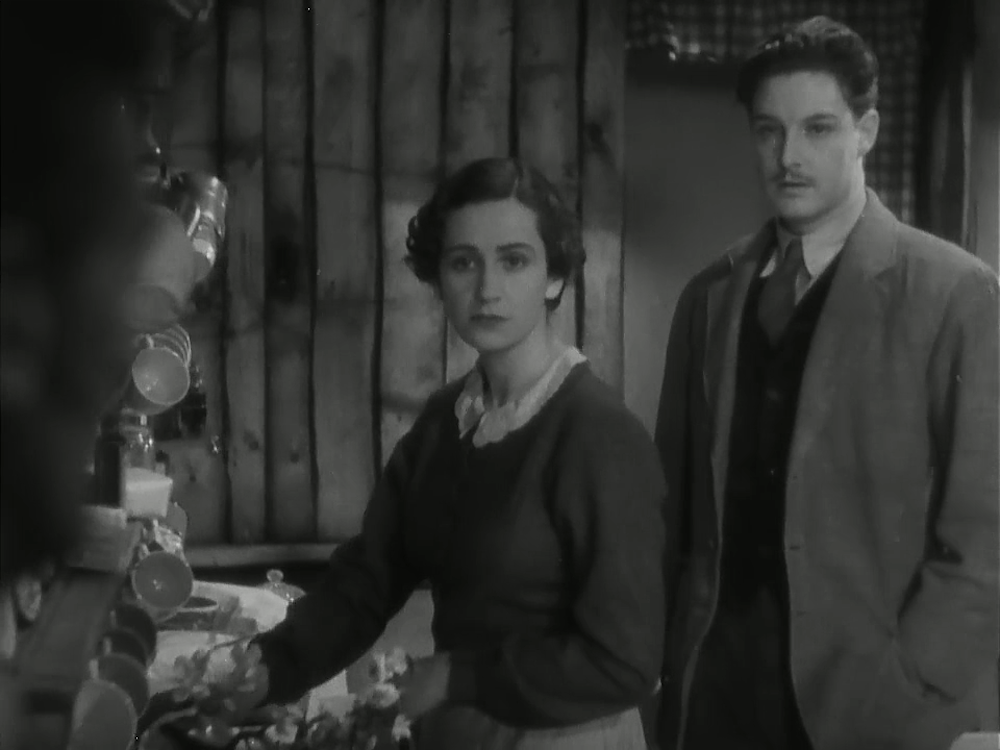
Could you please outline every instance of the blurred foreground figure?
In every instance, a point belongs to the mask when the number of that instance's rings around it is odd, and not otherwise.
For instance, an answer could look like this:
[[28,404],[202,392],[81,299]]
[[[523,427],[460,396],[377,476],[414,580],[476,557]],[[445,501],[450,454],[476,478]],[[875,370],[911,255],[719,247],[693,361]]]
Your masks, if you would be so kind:
[[[127,336],[123,330],[119,302],[135,251],[133,242],[140,215],[135,176],[135,138],[122,98],[138,68],[155,16],[151,3],[133,0],[59,2],[3,0],[2,9],[2,200],[0,296],[0,565],[0,640],[8,653],[12,646],[7,594],[16,575],[57,557],[71,544],[99,415],[115,396],[127,371]],[[0,661],[0,747],[17,747],[14,723],[21,711],[13,700],[16,682],[5,653]]]

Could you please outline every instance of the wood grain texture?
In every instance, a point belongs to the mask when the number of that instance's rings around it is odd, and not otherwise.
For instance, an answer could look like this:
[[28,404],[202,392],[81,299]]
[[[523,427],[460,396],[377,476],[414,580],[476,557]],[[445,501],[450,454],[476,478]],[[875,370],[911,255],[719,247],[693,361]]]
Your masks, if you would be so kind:
[[265,265],[263,179],[263,8],[261,0],[239,0],[225,4],[221,9],[226,28],[223,153],[225,179],[231,190],[227,221],[227,325],[225,347],[229,434],[226,446],[232,498],[230,521],[231,540],[240,545],[264,540],[266,527],[265,484],[265,362],[264,357]]
[[445,4],[436,0],[389,0],[385,3],[383,73],[379,94],[382,120],[380,131],[382,203],[380,207],[382,227],[384,308],[381,341],[382,460],[386,461],[399,438],[410,428],[429,395],[443,384],[444,323],[440,305],[431,286],[420,283],[405,264],[407,225],[422,203],[431,195],[441,162],[442,92],[445,34]]
[[[186,511],[189,521],[187,537],[189,544],[219,542],[227,538],[228,475],[224,452],[215,447],[221,445],[224,427],[225,383],[222,347],[224,295],[224,279],[220,268],[216,268],[204,287],[195,297],[195,309],[181,322],[192,338],[192,360],[201,375],[207,402],[207,413],[204,434],[183,440],[162,441],[157,445],[170,457],[170,474],[174,482],[172,498]],[[219,168],[219,55],[217,29],[213,26],[185,64],[177,69],[169,98],[170,124],[162,132],[166,137],[161,143],[173,169],[198,169],[215,175]]]
[[375,118],[376,22],[374,5],[366,0],[345,0],[314,5],[314,144],[317,214],[316,318],[314,332],[313,372],[318,480],[317,526],[320,540],[343,539],[357,532],[374,483],[376,426],[373,422],[374,377],[372,364],[376,333],[377,217],[375,206]]
[[[510,150],[511,75],[512,53],[512,0],[471,0],[450,3],[449,34],[449,75],[446,112],[445,169],[450,174],[475,159],[508,155]],[[446,380],[450,381],[467,373],[475,363],[476,353],[448,326],[446,360]]]
[[202,545],[186,551],[186,560],[196,570],[228,568],[258,567],[268,565],[282,566],[291,564],[314,563],[319,564],[327,562],[338,545],[332,543],[296,543],[248,545]]
[[265,0],[264,97],[264,193],[266,200],[264,219],[267,278],[267,323],[265,335],[266,375],[266,487],[268,535],[278,541],[310,541],[315,538],[316,520],[314,496],[311,383],[312,315],[314,241],[311,206],[307,206],[307,142],[310,97],[308,67],[312,60],[307,45],[305,0]]
[[107,628],[109,611],[120,598],[124,587],[128,585],[125,574],[67,569],[59,572],[46,593],[37,619],[33,625],[19,636],[15,661],[18,667],[19,687],[26,691],[51,692],[63,698],[69,707],[87,674],[88,662],[99,653],[99,640]]
[[584,268],[584,315],[582,329],[582,345],[596,374],[621,393],[623,389],[623,321],[622,308],[624,175],[625,6],[616,0],[586,0],[587,6],[584,45],[581,163],[581,216],[584,245],[588,256]]
[[1000,92],[997,82],[1000,77],[1000,44],[996,43],[1000,35],[1000,4],[986,0],[977,0],[974,6],[977,35],[985,42],[978,46],[973,60],[972,81],[972,116],[970,144],[970,250],[993,268],[994,272],[1000,272]]
[[341,541],[358,531],[376,475],[431,393],[472,366],[475,353],[448,331],[434,288],[419,282],[405,264],[407,226],[440,177],[479,157],[517,153],[553,179],[571,206],[579,207],[588,255],[581,297],[570,288],[553,320],[564,340],[582,345],[600,376],[619,388],[622,380],[622,179],[624,71],[624,9],[612,0],[323,0],[226,0],[217,7],[220,34],[208,34],[188,64],[176,69],[168,122],[156,121],[173,166],[219,173],[230,188],[227,247],[196,312],[185,320],[205,385],[208,408],[205,436],[159,444],[170,455],[176,500],[188,512],[190,547],[217,550],[224,543],[281,556],[294,546]]
[[[578,0],[515,0],[515,24],[514,37],[517,137],[518,155],[542,171],[557,186],[568,205],[576,208],[579,188],[578,149],[578,97],[577,86],[579,14]],[[552,315],[552,323],[564,342],[575,345],[578,341],[576,314],[576,288],[568,284],[559,307]]]

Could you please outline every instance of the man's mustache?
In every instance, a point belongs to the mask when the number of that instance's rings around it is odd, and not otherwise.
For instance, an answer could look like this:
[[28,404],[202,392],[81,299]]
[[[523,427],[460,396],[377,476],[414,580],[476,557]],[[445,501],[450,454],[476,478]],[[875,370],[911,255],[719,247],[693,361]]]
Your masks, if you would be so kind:
[[782,183],[792,183],[806,185],[811,185],[812,181],[805,176],[794,173],[787,172],[783,172],[776,175],[773,182]]

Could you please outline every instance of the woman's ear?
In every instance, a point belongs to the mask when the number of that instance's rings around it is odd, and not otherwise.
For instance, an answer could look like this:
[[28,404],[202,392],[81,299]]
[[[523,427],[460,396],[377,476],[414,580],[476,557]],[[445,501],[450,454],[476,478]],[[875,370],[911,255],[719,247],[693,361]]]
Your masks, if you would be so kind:
[[558,304],[565,290],[567,284],[567,280],[553,277],[550,277],[546,290],[545,299],[550,307]]

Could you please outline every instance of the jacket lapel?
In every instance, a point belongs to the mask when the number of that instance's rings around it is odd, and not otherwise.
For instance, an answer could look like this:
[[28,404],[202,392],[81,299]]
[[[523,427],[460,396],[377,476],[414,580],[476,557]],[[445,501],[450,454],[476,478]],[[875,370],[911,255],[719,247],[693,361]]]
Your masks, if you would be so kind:
[[[851,353],[863,348],[882,313],[882,297],[875,279],[894,263],[897,220],[872,191],[868,190],[866,206],[846,242],[826,301],[815,331],[804,373],[791,449],[790,466],[799,462],[813,444],[832,403],[835,388],[842,379],[839,367],[857,360]],[[739,342],[743,311],[750,286],[762,255],[772,247],[775,240],[774,225],[769,221],[743,249],[732,252],[733,272],[728,283],[711,285],[707,291],[706,349],[702,375],[706,399],[712,413],[713,432],[711,461],[717,522],[721,523],[728,463],[730,433],[735,397]],[[799,472],[790,473],[790,486]]]
[[[831,287],[816,327],[804,371],[790,457],[790,468],[796,466],[812,446],[834,400],[834,393],[839,383],[845,382],[843,367],[853,367],[859,358],[855,355],[866,347],[872,332],[877,329],[884,310],[882,289],[875,279],[893,265],[896,251],[897,220],[870,189],[865,208],[845,243]],[[800,473],[792,470],[789,474],[789,489]]]
[[703,381],[710,410],[714,409],[712,451],[711,460],[717,523],[721,523],[728,461],[730,429],[734,405],[739,342],[742,316],[748,292],[761,256],[773,246],[775,240],[774,223],[769,221],[744,248],[732,251],[733,272],[728,284],[715,284],[709,287],[707,299],[706,333],[708,338],[703,373]]

